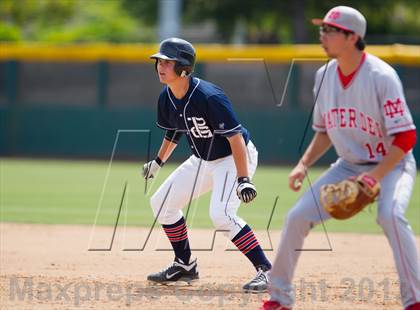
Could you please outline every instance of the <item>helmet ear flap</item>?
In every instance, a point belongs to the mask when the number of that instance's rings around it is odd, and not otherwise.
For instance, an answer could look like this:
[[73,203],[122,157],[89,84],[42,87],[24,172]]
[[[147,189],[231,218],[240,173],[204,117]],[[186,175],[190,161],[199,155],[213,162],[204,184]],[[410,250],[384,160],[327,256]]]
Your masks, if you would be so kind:
[[180,76],[181,76],[183,69],[182,71],[182,66],[179,66],[181,65],[177,62],[175,62],[174,70],[177,75]]
[[[177,75],[181,77],[185,77],[189,76],[192,72],[192,67],[188,66],[184,66],[177,62],[175,62],[174,70]],[[157,58],[155,58],[155,69],[157,73],[158,71],[157,67],[158,65],[159,59]]]
[[189,76],[192,72],[191,67],[187,66],[183,66],[181,65],[177,62],[175,65],[174,69],[176,74],[181,77],[185,77]]

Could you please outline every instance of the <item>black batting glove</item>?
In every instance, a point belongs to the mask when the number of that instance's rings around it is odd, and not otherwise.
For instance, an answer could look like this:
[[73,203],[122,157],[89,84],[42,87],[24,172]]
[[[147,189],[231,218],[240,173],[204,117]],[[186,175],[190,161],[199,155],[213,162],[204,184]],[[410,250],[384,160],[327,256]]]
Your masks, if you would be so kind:
[[249,177],[238,177],[238,184],[236,192],[238,197],[242,202],[247,203],[251,202],[257,195],[257,192],[255,187],[252,183]]

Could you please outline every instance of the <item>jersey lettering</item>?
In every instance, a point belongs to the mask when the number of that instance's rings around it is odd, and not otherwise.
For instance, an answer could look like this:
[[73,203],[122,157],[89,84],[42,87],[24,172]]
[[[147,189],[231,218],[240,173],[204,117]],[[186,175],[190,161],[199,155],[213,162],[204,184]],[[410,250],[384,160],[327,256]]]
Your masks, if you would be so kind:
[[340,128],[357,128],[373,136],[376,136],[382,139],[383,135],[380,123],[371,117],[366,115],[362,112],[357,113],[358,111],[354,108],[333,108],[328,111],[324,113],[322,117],[327,130],[339,127]]
[[357,127],[356,122],[356,110],[352,108],[350,108],[348,109],[349,115],[349,127],[351,128],[355,128]]
[[397,114],[400,114],[400,116],[403,116],[404,113],[404,109],[401,101],[398,97],[394,103],[392,100],[387,100],[386,104],[384,105],[385,113],[386,116],[392,118]]
[[194,126],[190,128],[190,131],[192,135],[196,138],[210,138],[213,136],[211,131],[209,127],[207,125],[204,119],[205,118],[195,117],[188,117],[187,120],[193,122]]

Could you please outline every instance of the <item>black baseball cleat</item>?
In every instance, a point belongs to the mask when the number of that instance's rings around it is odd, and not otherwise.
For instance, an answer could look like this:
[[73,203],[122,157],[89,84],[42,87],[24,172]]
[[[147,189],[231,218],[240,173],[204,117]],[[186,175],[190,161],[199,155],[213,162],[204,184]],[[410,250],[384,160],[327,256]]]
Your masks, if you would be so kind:
[[199,278],[199,274],[197,270],[197,258],[188,264],[184,264],[182,260],[176,257],[172,264],[161,271],[160,272],[148,275],[147,279],[154,282],[163,284],[168,283],[175,283],[173,282],[181,281],[189,283]]
[[255,277],[249,282],[247,283],[243,286],[243,290],[248,293],[262,293],[267,292],[268,282],[268,274],[269,270],[267,266],[258,266],[257,269],[257,273]]

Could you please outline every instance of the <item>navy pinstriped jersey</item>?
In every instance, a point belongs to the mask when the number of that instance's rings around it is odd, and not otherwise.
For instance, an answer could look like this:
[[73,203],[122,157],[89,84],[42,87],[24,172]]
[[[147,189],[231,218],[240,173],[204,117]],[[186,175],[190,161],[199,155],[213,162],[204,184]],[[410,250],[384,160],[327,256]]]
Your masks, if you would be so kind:
[[167,85],[160,94],[158,102],[158,118],[157,123],[158,127],[167,130],[166,138],[174,142],[178,142],[180,135],[185,134],[191,149],[194,155],[205,160],[213,160],[231,155],[231,149],[227,138],[241,132],[246,145],[249,140],[249,132],[239,123],[233,110],[231,103],[221,88],[209,82],[191,76],[189,89],[184,97],[180,100],[176,99]]

